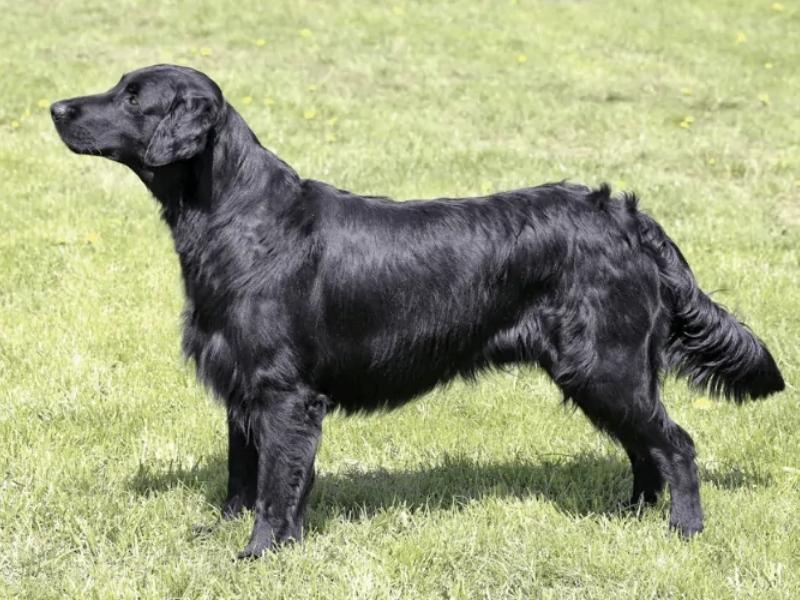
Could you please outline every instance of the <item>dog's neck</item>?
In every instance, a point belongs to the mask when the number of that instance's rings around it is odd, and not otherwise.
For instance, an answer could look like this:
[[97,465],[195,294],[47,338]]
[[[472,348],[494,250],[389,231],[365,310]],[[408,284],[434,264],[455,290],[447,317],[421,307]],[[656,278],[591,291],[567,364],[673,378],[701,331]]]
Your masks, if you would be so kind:
[[161,204],[165,221],[174,229],[184,212],[190,212],[210,215],[233,203],[241,205],[257,202],[267,202],[280,212],[297,197],[300,189],[300,178],[294,170],[274,154],[260,145],[255,135],[235,109],[226,104],[219,120],[209,133],[205,149],[192,159],[154,168],[134,168],[138,175]]
[[302,183],[296,172],[272,153],[260,145],[254,134],[232,107],[226,107],[224,115],[209,134],[205,149],[192,159],[149,170],[136,170],[139,176],[162,205],[162,216],[170,228],[183,272],[187,296],[196,304],[219,295],[220,289],[216,267],[233,261],[247,273],[249,266],[259,262],[262,269],[266,268],[265,257],[286,255],[272,250],[278,246],[293,245],[297,251],[296,235],[310,216],[303,202]]

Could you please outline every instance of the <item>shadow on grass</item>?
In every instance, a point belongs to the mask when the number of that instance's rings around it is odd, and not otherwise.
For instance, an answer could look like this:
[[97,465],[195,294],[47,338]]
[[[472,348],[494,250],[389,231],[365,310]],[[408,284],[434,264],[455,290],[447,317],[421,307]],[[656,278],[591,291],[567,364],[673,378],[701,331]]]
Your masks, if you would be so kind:
[[[483,463],[467,457],[444,456],[440,464],[411,470],[356,470],[318,475],[309,508],[308,525],[315,530],[322,530],[329,519],[344,517],[353,520],[367,518],[396,507],[413,512],[421,510],[456,510],[487,497],[521,499],[536,497],[553,502],[561,512],[576,515],[608,515],[629,513],[622,505],[629,497],[632,483],[629,463],[622,456],[584,454],[570,456],[543,455],[540,462],[514,462]],[[143,495],[158,494],[174,488],[183,487],[203,493],[209,503],[219,506],[223,501],[227,474],[226,458],[221,454],[191,468],[175,467],[171,465],[142,465],[129,483],[132,490]],[[725,489],[768,486],[772,481],[769,475],[716,465],[712,469],[700,469],[703,484]]]

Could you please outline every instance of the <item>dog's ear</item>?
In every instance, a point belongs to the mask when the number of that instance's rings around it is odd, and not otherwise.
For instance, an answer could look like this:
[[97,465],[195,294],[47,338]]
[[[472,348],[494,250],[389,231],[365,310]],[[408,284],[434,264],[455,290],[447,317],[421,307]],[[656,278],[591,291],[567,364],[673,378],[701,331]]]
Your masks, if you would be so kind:
[[145,165],[156,167],[191,158],[203,150],[206,144],[209,131],[217,119],[218,105],[213,99],[200,96],[177,98],[168,114],[160,122],[152,136],[144,156]]

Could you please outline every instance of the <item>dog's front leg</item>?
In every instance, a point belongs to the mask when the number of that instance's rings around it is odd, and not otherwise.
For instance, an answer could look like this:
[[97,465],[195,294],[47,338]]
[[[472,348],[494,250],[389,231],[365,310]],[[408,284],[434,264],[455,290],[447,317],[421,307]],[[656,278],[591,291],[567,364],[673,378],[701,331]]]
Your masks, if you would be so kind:
[[253,433],[247,430],[248,424],[243,422],[238,413],[228,410],[228,483],[227,496],[222,509],[222,519],[234,519],[245,509],[253,509],[256,497],[258,460],[258,453]]
[[255,519],[250,540],[245,549],[239,554],[239,558],[251,558],[260,556],[275,545],[293,540],[300,540],[302,536],[303,509],[313,480],[314,459],[320,438],[322,421],[326,411],[325,397],[306,389],[301,389],[290,392],[278,391],[268,393],[260,404],[253,407],[250,420],[251,434],[255,436],[258,453],[257,486],[254,510]]

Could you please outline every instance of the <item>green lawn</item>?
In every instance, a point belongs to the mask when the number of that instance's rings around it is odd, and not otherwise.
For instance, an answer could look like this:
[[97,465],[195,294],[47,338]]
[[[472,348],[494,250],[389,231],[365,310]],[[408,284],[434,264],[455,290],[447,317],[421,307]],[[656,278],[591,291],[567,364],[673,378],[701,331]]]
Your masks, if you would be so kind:
[[[174,3],[5,1],[0,6],[0,583],[0,597],[524,598],[800,597],[800,317],[800,3],[744,0],[641,2],[583,1],[314,2],[302,0]],[[141,182],[120,164],[70,154],[56,136],[45,107],[55,99],[105,90],[126,71],[158,61],[191,65],[212,75],[265,144],[305,175],[361,192],[407,197],[471,195],[567,178],[633,190],[682,248],[702,284],[765,338],[784,372],[788,391],[764,402],[739,408],[691,393],[682,381],[667,380],[663,394],[671,414],[697,441],[707,532],[688,543],[667,533],[666,502],[638,517],[620,510],[632,484],[625,454],[561,401],[556,388],[539,372],[527,369],[489,374],[472,386],[457,381],[394,413],[351,418],[335,414],[327,419],[305,542],[255,562],[233,562],[249,535],[249,516],[197,536],[192,527],[215,522],[225,483],[224,413],[201,389],[179,355],[180,277],[168,232]]]

